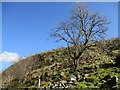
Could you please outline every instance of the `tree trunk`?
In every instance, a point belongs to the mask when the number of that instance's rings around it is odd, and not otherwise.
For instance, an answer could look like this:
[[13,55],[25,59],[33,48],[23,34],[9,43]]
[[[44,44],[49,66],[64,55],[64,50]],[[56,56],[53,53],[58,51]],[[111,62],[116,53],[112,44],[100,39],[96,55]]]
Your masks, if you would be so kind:
[[77,67],[77,60],[74,60],[74,71],[76,71]]

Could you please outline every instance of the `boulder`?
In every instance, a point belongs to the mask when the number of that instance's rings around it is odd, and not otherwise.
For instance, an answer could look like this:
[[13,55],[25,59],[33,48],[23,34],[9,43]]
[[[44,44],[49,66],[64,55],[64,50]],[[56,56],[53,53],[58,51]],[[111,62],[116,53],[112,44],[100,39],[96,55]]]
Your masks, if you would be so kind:
[[109,80],[100,86],[100,88],[112,88],[113,86],[117,86],[118,78],[115,76],[113,77]]
[[111,75],[109,74],[107,75],[103,78],[100,80],[107,80],[111,78]]

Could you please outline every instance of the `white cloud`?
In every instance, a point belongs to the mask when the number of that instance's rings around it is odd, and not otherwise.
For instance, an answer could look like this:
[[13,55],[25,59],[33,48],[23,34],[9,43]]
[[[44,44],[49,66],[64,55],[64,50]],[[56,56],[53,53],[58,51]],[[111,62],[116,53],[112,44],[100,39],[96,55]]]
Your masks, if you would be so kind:
[[20,56],[16,53],[9,52],[5,51],[6,52],[0,53],[0,62],[16,62],[24,58]]

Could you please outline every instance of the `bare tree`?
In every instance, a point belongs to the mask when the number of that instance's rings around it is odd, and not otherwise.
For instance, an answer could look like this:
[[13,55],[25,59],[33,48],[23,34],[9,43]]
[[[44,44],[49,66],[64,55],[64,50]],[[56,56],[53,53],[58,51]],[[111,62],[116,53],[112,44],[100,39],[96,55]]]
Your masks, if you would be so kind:
[[[103,16],[96,12],[94,12],[90,11],[85,3],[76,3],[73,8],[71,12],[71,15],[69,19],[65,21],[59,23],[58,25],[50,35],[51,37],[56,38],[56,40],[57,42],[62,40],[63,41],[67,43],[68,57],[70,57],[72,60],[75,67],[75,71],[76,70],[80,57],[85,50],[89,48],[88,45],[87,47],[88,42],[92,41],[96,41],[100,39],[103,39],[105,35],[105,33],[108,28],[107,29],[106,25],[109,24],[108,20]],[[71,46],[73,47],[70,47]]]

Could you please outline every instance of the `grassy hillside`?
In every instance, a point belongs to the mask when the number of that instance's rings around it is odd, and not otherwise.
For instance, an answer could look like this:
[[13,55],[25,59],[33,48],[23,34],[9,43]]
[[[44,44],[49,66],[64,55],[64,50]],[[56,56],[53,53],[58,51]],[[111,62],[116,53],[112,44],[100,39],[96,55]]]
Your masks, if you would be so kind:
[[[49,51],[44,52],[33,55],[22,60],[18,62],[11,66],[2,73],[2,83],[3,87],[16,88],[20,87],[25,88],[38,88],[38,77],[39,75],[41,79],[41,83],[40,87],[43,88],[90,88],[120,88],[120,40],[119,38],[115,38],[113,39],[104,41],[96,42],[92,42],[88,44],[93,44],[93,45],[90,49],[85,51],[82,55],[80,59],[78,68],[77,69],[75,73],[73,70],[73,65],[71,60],[68,61],[67,49],[65,48],[60,48]],[[118,80],[115,79],[117,78]]]

